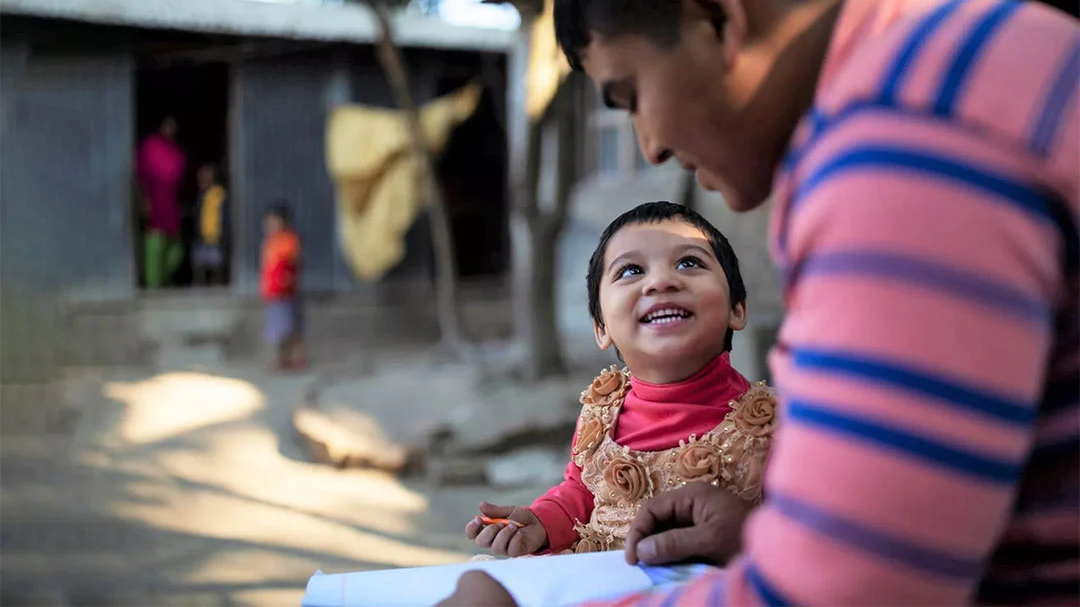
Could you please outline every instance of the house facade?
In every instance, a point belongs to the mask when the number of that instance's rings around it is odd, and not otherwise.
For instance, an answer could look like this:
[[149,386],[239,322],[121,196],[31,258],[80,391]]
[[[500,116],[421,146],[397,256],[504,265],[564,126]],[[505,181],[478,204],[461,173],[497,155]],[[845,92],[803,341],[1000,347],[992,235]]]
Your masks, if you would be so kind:
[[[230,195],[229,284],[209,300],[249,306],[257,292],[261,218],[268,204],[289,200],[305,247],[305,289],[313,294],[354,293],[374,295],[413,283],[430,283],[432,250],[423,219],[408,233],[408,256],[398,268],[376,284],[355,281],[342,256],[335,228],[334,188],[326,167],[325,137],[329,112],[344,103],[393,108],[393,96],[374,50],[380,33],[371,11],[360,5],[325,6],[224,0],[95,1],[91,0],[0,0],[0,214],[0,248],[3,384],[44,381],[65,364],[106,364],[138,360],[140,342],[147,325],[136,313],[158,305],[185,307],[183,288],[164,294],[146,294],[139,286],[140,229],[134,187],[134,158],[138,143],[165,115],[176,116],[189,165],[181,202],[192,204],[194,167],[206,161],[222,165]],[[459,127],[444,150],[441,176],[457,175],[448,204],[463,276],[500,277],[507,266],[506,226],[505,87],[507,57],[516,38],[512,32],[455,26],[417,15],[399,14],[393,28],[410,72],[413,97],[419,104],[478,80],[484,84],[485,95],[473,117]]]

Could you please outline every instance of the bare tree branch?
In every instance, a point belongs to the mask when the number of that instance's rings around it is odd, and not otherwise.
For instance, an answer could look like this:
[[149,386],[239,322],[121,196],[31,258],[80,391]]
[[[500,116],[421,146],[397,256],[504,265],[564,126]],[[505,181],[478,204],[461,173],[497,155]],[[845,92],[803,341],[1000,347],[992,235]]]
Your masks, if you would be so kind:
[[551,224],[550,229],[556,234],[561,233],[567,218],[572,196],[572,190],[579,176],[578,118],[579,114],[577,106],[578,94],[577,80],[571,73],[561,84],[555,100],[555,120],[557,121],[558,145],[556,175],[556,196],[554,208],[549,215]]
[[[525,376],[531,380],[566,373],[566,364],[559,333],[556,295],[557,287],[557,245],[564,230],[571,201],[572,188],[578,178],[577,89],[572,77],[561,83],[549,108],[529,125],[526,175],[521,210],[528,226],[529,254],[528,272],[521,283],[526,290],[521,300],[527,314],[526,329],[523,334],[528,354],[525,366]],[[543,169],[542,148],[544,127],[554,121],[557,137],[557,161],[553,169],[556,179],[554,207],[549,211],[539,209],[538,193],[539,175]]]
[[382,0],[366,0],[379,21],[381,33],[378,49],[379,60],[387,76],[397,105],[405,112],[413,151],[422,163],[434,247],[436,252],[436,298],[443,344],[453,354],[459,356],[464,354],[466,346],[461,330],[461,324],[456,295],[456,262],[448,215],[439,183],[434,160],[425,142],[417,108],[410,92],[408,77],[400,51],[394,40],[389,12]]
[[529,122],[527,137],[526,166],[522,190],[517,198],[522,214],[530,221],[539,216],[539,183],[542,167],[543,119]]

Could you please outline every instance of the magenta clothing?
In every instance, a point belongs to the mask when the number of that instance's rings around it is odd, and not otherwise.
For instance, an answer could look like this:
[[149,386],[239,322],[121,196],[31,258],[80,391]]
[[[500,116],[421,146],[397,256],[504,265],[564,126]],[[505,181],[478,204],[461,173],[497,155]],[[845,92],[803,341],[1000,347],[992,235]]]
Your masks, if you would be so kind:
[[[730,365],[729,354],[724,352],[691,378],[674,384],[650,384],[633,377],[615,426],[613,437],[617,444],[638,451],[658,451],[673,448],[692,434],[700,436],[716,428],[731,410],[729,403],[749,391],[750,383]],[[563,482],[549,490],[529,507],[544,526],[548,536],[549,550],[555,553],[568,548],[578,539],[574,521],[588,522],[594,507],[594,497],[581,480],[581,469],[571,460],[566,469]]]
[[181,211],[177,197],[179,185],[183,175],[186,163],[185,156],[176,144],[159,134],[152,134],[144,140],[138,151],[137,168],[138,181],[143,193],[150,200],[147,229],[160,231],[171,237],[179,236],[181,228]]
[[774,189],[773,252],[784,274],[787,315],[770,362],[781,402],[765,485],[766,497],[744,529],[744,552],[724,571],[672,591],[625,598],[626,605],[845,605],[1080,604],[1080,135],[1080,32],[1077,21],[1038,3],[995,0],[847,0],[838,21],[811,112],[799,127]]

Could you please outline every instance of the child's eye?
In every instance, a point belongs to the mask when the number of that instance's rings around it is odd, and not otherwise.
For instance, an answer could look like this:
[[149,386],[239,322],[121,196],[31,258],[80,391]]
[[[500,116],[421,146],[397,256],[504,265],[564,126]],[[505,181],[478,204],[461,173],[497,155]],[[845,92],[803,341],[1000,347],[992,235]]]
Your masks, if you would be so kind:
[[626,266],[625,266],[616,271],[615,276],[615,280],[619,280],[644,273],[643,269],[637,265],[631,264]]
[[706,266],[698,257],[689,256],[680,260],[676,265],[676,269],[699,268],[703,268]]

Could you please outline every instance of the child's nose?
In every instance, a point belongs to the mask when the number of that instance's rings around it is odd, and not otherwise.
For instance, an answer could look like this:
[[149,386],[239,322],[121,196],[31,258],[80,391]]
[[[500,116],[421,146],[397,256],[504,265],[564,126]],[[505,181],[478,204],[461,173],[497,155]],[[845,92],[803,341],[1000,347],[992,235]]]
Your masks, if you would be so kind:
[[674,272],[661,270],[659,271],[653,271],[648,274],[644,284],[644,294],[650,294],[677,291],[681,289],[681,284],[677,276]]

